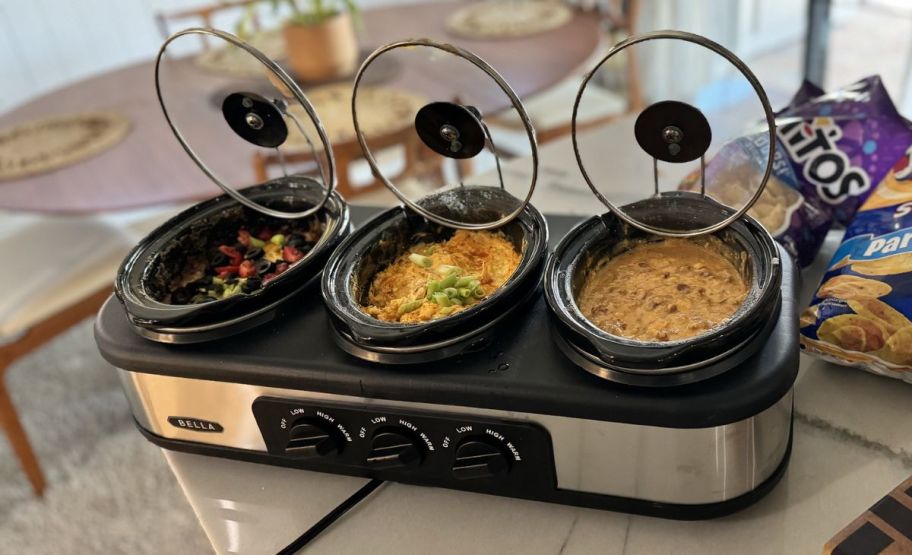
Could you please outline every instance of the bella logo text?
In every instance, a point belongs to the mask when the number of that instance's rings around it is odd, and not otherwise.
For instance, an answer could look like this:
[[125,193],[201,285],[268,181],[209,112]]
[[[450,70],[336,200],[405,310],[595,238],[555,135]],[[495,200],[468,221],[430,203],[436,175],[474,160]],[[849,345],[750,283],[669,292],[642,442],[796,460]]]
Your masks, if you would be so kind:
[[194,418],[170,416],[167,421],[173,426],[194,431],[205,432],[220,433],[223,431],[223,427],[218,423]]

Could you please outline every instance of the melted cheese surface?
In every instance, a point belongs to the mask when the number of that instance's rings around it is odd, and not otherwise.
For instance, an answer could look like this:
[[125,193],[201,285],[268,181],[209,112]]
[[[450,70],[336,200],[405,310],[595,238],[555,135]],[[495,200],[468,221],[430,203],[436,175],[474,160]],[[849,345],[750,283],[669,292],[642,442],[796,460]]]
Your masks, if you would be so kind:
[[670,341],[695,336],[716,326],[731,317],[738,309],[747,295],[748,287],[738,269],[725,257],[710,248],[682,239],[667,239],[661,241],[640,244],[602,264],[589,275],[578,296],[577,303],[583,315],[599,328],[613,335],[644,341]]

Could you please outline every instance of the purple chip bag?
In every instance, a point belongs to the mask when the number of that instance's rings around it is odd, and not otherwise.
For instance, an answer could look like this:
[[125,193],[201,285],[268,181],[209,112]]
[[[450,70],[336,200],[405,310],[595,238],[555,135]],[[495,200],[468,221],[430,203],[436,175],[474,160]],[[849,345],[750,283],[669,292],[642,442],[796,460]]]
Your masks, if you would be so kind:
[[800,192],[809,200],[818,199],[832,213],[834,221],[844,225],[850,222],[861,205],[871,192],[873,184],[878,183],[903,154],[912,138],[911,126],[897,111],[879,77],[871,76],[829,94],[814,94],[822,91],[810,84],[803,86],[790,105],[777,114],[777,134],[801,182]]
[[[750,212],[786,247],[801,266],[811,264],[833,222],[846,225],[872,191],[872,184],[878,183],[901,156],[912,139],[912,127],[896,110],[879,77],[872,76],[831,93],[826,93],[808,81],[803,84],[786,108],[777,113],[777,145],[772,176],[763,194]],[[725,203],[734,206],[750,195],[741,191],[741,201],[729,189],[738,189],[737,182],[749,172],[762,173],[767,161],[767,136],[760,134],[736,139],[724,145],[707,165],[707,193]],[[691,174],[682,185],[681,189],[693,189],[700,176]]]

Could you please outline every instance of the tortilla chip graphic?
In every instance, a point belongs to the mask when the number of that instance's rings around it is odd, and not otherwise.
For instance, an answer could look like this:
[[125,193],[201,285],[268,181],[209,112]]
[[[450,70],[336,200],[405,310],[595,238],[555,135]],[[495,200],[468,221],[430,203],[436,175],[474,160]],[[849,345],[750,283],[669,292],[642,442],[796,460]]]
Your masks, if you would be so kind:
[[848,275],[838,275],[828,280],[821,285],[817,293],[817,297],[831,297],[846,300],[864,298],[872,298],[884,296],[891,292],[892,288],[889,284],[879,281],[861,277]]
[[847,325],[833,330],[833,336],[839,346],[847,350],[863,352],[871,349],[866,349],[867,343],[866,332],[862,327],[851,325]]
[[880,276],[900,274],[912,271],[912,253],[902,253],[885,258],[867,261],[854,262],[851,266],[851,270],[857,273],[864,275]]
[[888,338],[883,348],[876,354],[887,361],[897,364],[906,365],[912,364],[912,326],[908,326],[898,330]]
[[912,326],[912,321],[886,303],[878,299],[870,298],[849,299],[848,303],[849,307],[857,314],[868,318],[881,324],[889,336],[893,334],[898,330],[908,326]]
[[817,320],[819,311],[818,305],[812,305],[807,308],[801,313],[799,321],[800,327],[805,327],[810,326],[815,324]]
[[866,317],[856,314],[844,314],[829,318],[822,323],[818,329],[817,334],[821,340],[838,346],[847,350],[863,352],[875,351],[882,348],[888,335],[881,324]]

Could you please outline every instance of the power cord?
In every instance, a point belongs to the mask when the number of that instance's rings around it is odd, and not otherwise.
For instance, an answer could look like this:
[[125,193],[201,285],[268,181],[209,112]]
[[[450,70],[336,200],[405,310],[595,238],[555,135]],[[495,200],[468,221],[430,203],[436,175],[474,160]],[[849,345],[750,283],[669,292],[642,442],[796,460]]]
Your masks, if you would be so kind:
[[277,555],[294,555],[330,526],[347,512],[362,501],[379,487],[384,484],[384,481],[379,479],[372,479],[301,535],[293,541],[286,547],[279,551]]

